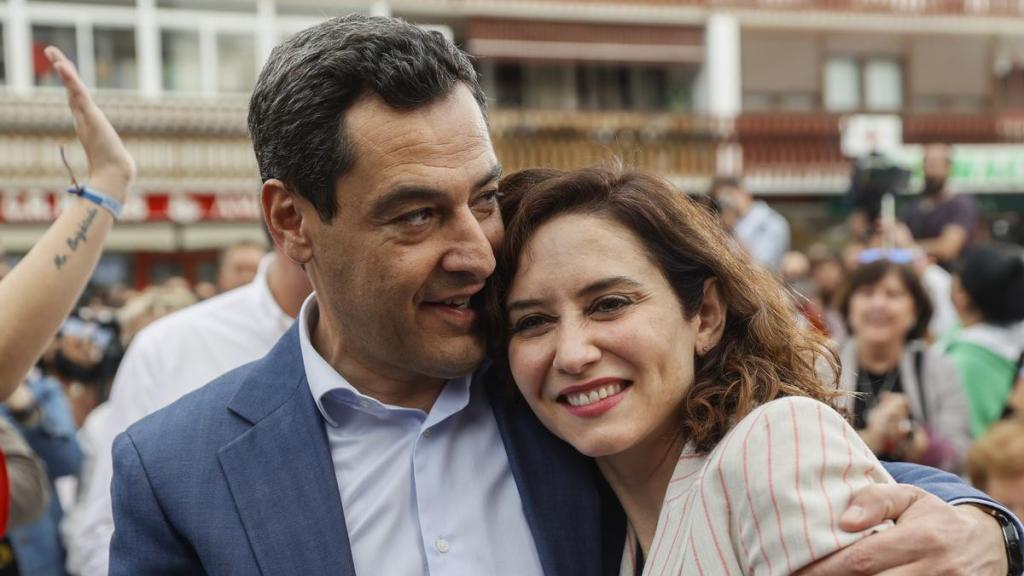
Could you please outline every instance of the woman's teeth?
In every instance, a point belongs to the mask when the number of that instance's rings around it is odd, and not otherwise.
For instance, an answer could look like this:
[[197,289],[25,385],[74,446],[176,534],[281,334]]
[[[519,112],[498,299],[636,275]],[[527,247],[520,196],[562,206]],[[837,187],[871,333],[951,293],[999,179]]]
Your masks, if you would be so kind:
[[621,383],[604,385],[603,387],[586,392],[573,393],[566,395],[567,400],[569,404],[575,407],[580,407],[589,405],[616,394],[622,391],[623,387]]

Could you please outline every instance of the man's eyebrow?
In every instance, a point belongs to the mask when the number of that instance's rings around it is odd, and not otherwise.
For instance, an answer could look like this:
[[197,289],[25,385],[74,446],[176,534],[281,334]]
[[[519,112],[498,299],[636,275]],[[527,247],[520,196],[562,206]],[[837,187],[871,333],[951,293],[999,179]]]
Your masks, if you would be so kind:
[[496,163],[490,169],[487,174],[476,182],[473,189],[478,189],[483,187],[495,180],[500,178],[503,170],[501,165]]
[[447,196],[441,191],[433,188],[421,186],[400,186],[388,192],[375,202],[372,211],[373,218],[383,218],[387,216],[395,209],[406,204],[418,202],[436,202],[443,201]]

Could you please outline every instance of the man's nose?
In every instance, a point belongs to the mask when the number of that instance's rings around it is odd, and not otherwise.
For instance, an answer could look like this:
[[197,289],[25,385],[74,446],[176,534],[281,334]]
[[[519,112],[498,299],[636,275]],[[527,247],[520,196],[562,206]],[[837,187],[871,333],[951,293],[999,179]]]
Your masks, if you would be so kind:
[[467,274],[477,280],[482,281],[489,277],[495,270],[495,256],[490,242],[484,230],[483,225],[468,207],[457,213],[453,219],[450,234],[452,245],[442,258],[442,268],[447,272]]

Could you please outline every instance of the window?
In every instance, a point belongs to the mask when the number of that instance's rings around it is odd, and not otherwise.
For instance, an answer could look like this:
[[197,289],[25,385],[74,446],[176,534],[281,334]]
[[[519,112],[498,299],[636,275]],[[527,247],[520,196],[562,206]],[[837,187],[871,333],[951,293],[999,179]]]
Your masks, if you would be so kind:
[[176,9],[199,10],[223,12],[255,13],[257,4],[256,0],[156,0],[157,7],[163,9]]
[[1015,110],[1024,110],[1024,66],[1020,66],[1012,69],[1000,80],[1002,96],[1002,103],[1005,108]]
[[571,66],[563,65],[544,64],[542,65],[529,65],[524,67],[524,105],[529,108],[544,109],[576,109],[576,94],[572,78],[574,70]]
[[198,32],[187,31],[162,31],[161,36],[162,69],[163,87],[168,92],[200,93],[201,89],[201,73]]
[[524,86],[522,65],[513,63],[499,63],[494,66],[494,76],[496,91],[496,102],[498,107],[519,108],[523,106],[524,102],[523,90]]
[[95,68],[96,84],[98,88],[134,90],[137,86],[137,73],[134,30],[128,29],[113,29],[95,28],[94,33]]
[[76,33],[74,27],[50,26],[38,26],[32,26],[32,38],[34,81],[36,86],[62,86],[60,80],[45,54],[44,49],[50,45],[56,46],[71,60],[77,63]]
[[255,82],[256,74],[255,51],[254,39],[252,35],[234,34],[222,34],[217,35],[218,71],[218,91],[224,93],[245,93],[251,90]]
[[899,62],[891,59],[873,59],[867,61],[864,66],[865,100],[865,108],[872,110],[896,111],[901,109],[903,104],[903,84],[902,69]]
[[28,0],[33,3],[37,1],[44,2],[53,2],[65,4],[72,4],[94,6],[135,6],[135,0]]
[[691,108],[693,83],[696,76],[696,68],[640,65],[627,66],[601,63],[547,64],[500,62],[493,65],[494,89],[497,107],[596,110],[682,110]]
[[903,71],[902,64],[898,59],[881,57],[862,59],[844,56],[830,58],[826,63],[824,73],[824,105],[827,110],[841,112],[861,110],[874,111],[900,111],[904,106]]
[[824,88],[825,86],[824,101],[826,109],[832,111],[851,111],[859,108],[861,90],[860,85],[860,76],[858,63],[854,59],[842,58],[833,58],[826,63]]
[[601,64],[583,64],[577,71],[577,87],[579,106],[582,109],[603,110],[631,108],[632,100],[630,90],[629,72],[626,68]]
[[663,110],[670,107],[672,92],[670,85],[670,74],[668,69],[655,67],[643,67],[631,69],[631,100],[635,109],[646,110]]

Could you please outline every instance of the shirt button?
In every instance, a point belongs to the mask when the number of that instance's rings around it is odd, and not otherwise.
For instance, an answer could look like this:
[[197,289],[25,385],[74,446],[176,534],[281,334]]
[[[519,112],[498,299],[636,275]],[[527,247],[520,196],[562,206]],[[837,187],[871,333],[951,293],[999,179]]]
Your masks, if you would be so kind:
[[432,436],[432,429],[427,429],[423,431],[423,436],[428,438]]
[[436,540],[435,545],[438,551],[443,554],[448,552],[450,550],[450,546],[447,540],[440,538]]

